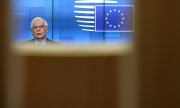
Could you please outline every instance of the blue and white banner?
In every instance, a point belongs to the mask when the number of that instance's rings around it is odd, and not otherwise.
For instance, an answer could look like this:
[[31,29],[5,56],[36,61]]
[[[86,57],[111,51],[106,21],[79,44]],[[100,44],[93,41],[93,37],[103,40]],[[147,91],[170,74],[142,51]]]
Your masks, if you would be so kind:
[[95,9],[96,13],[95,11],[96,18],[95,16],[95,28],[96,26],[95,30],[96,32],[100,31],[101,32],[133,32],[133,6],[131,5],[107,5],[109,6],[105,5],[106,6],[102,5],[97,5]]

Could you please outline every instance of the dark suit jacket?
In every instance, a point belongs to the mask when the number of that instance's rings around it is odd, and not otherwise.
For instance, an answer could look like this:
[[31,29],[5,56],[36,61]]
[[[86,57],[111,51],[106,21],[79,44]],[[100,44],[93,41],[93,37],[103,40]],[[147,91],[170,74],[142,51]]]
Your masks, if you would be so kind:
[[[58,43],[54,41],[47,38],[46,42],[48,43],[46,44],[53,43],[59,44]],[[35,42],[35,39],[30,39],[32,40],[26,41],[29,42]]]
[[[46,45],[51,45],[60,46],[60,43],[54,41],[47,38],[46,43]],[[35,39],[33,39],[23,42],[23,44],[30,45],[35,45]]]

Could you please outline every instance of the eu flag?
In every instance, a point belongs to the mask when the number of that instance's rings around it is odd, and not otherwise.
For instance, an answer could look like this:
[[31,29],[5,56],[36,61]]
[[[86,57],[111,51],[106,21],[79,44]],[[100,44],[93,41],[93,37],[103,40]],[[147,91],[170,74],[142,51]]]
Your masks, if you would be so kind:
[[133,32],[133,6],[131,5],[96,5],[96,11],[95,13],[96,17],[95,22],[96,28],[96,32]]

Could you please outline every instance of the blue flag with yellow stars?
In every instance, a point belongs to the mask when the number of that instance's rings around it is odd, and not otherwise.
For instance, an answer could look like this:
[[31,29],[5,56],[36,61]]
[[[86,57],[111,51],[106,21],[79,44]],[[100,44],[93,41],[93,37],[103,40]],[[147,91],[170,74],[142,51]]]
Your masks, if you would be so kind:
[[103,5],[105,6],[101,5],[96,5],[96,9],[95,7],[96,12],[95,13],[96,17],[95,22],[96,32],[133,32],[133,13],[134,9],[132,8],[135,8],[131,5]]

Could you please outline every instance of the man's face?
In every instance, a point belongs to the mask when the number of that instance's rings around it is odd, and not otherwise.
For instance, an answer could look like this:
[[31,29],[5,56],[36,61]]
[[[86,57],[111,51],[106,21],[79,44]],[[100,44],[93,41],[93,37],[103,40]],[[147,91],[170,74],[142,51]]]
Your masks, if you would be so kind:
[[37,39],[44,39],[46,36],[47,31],[48,33],[48,29],[45,25],[45,24],[43,20],[35,20],[33,23],[32,32],[33,36]]

